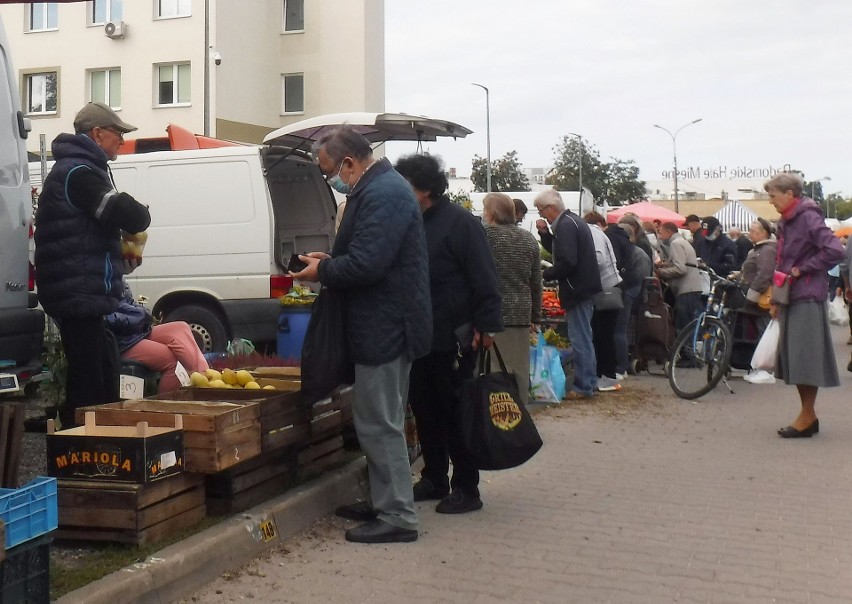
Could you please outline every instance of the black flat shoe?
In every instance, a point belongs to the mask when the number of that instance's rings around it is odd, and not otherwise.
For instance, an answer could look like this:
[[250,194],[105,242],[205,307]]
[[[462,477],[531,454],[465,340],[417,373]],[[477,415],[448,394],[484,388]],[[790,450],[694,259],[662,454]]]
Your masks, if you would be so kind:
[[817,419],[809,426],[802,430],[798,430],[790,426],[785,427],[778,430],[778,435],[784,438],[809,438],[818,433],[819,431],[819,420]]
[[348,530],[345,533],[345,539],[350,542],[367,543],[381,543],[412,542],[417,540],[419,532],[415,529],[407,529],[395,526],[378,519],[375,519]]
[[364,501],[340,506],[335,510],[335,515],[346,519],[365,522],[376,519],[377,513],[368,502]]

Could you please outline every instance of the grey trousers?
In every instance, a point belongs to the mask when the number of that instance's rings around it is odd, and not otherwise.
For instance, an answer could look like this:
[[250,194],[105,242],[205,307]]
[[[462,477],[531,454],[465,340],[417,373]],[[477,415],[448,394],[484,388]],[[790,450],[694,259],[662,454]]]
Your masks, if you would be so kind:
[[405,411],[411,363],[402,356],[385,364],[374,366],[356,364],[353,409],[353,419],[360,446],[367,460],[370,489],[370,500],[380,519],[394,526],[407,529],[416,529],[418,520],[414,506],[411,473],[404,429]]
[[[504,331],[496,334],[495,339],[508,370],[516,373],[521,401],[525,405],[529,403],[530,351],[530,329],[528,325],[521,327],[506,327]],[[492,356],[491,371],[500,371],[496,356]]]

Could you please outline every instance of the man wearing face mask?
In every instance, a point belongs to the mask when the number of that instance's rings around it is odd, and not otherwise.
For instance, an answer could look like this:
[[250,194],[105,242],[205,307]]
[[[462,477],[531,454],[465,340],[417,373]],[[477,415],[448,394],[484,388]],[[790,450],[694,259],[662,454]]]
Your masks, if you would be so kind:
[[737,252],[736,245],[724,233],[720,222],[714,216],[704,218],[703,226],[706,230],[706,234],[696,247],[696,253],[703,261],[719,275],[725,276],[739,269],[737,265]]
[[336,510],[336,515],[363,523],[345,532],[346,540],[365,543],[411,542],[419,538],[404,425],[406,396],[412,362],[430,352],[432,340],[432,313],[426,239],[420,209],[409,183],[393,169],[388,159],[374,160],[369,142],[351,126],[340,126],[321,136],[312,149],[320,169],[334,189],[347,195],[347,206],[330,255],[318,251],[299,257],[308,267],[292,276],[301,280],[319,282],[329,289],[341,291],[345,300],[344,323],[349,353],[355,365],[353,416],[359,443],[367,459],[369,480],[369,500],[342,506]]

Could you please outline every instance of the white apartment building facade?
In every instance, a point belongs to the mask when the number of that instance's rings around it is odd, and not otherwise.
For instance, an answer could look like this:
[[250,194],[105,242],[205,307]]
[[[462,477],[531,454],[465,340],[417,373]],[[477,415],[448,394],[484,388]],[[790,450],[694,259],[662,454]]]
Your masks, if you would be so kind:
[[25,114],[33,124],[27,150],[38,153],[39,135],[44,134],[48,145],[60,132],[72,132],[75,113],[90,100],[103,101],[118,111],[122,119],[139,127],[134,137],[162,137],[171,122],[195,133],[232,140],[257,143],[271,130],[312,116],[335,112],[384,111],[384,0],[91,0],[71,3],[43,3],[2,5],[0,10],[10,42]]

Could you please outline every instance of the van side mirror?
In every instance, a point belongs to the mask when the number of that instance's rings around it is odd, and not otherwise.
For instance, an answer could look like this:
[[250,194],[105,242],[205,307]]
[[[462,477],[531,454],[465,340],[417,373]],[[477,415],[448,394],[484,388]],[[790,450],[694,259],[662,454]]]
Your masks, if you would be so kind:
[[27,139],[30,131],[32,130],[31,120],[25,117],[22,111],[19,110],[17,113],[17,118],[18,124],[19,134],[22,139]]

